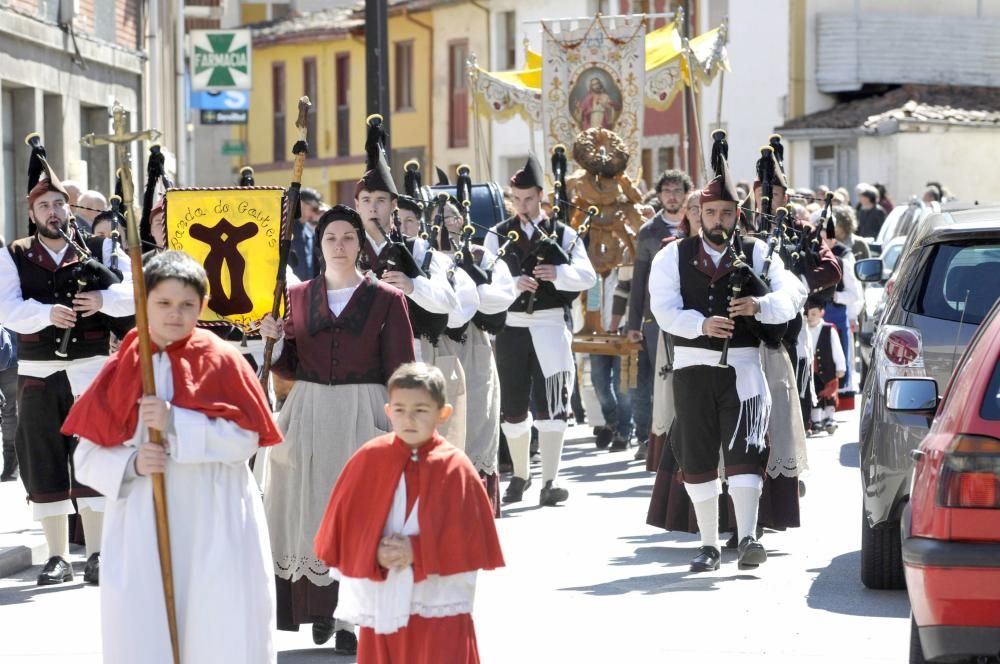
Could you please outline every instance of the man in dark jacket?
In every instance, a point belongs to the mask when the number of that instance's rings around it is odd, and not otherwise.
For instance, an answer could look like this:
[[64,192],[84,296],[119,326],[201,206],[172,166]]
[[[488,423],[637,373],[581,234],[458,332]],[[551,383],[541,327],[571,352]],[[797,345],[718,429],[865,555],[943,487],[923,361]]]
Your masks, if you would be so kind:
[[627,337],[632,342],[643,342],[643,348],[640,352],[637,384],[631,395],[634,423],[639,446],[636,458],[644,458],[652,420],[652,397],[659,328],[650,310],[648,294],[648,278],[653,258],[662,247],[664,239],[682,237],[681,225],[685,213],[684,204],[693,184],[689,176],[681,170],[667,170],[658,180],[656,190],[662,206],[662,210],[641,227],[635,243],[636,253],[628,305]]
[[299,198],[301,215],[293,227],[292,250],[295,255],[293,271],[300,280],[305,281],[312,279],[319,273],[318,249],[315,237],[315,230],[321,214],[321,196],[314,188],[301,188]]

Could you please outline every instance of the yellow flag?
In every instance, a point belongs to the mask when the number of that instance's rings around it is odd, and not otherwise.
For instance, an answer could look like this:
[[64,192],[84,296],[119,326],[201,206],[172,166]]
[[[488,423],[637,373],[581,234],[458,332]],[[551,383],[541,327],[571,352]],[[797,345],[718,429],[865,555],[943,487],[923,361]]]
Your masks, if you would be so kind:
[[171,189],[166,192],[166,219],[169,247],[188,254],[205,267],[209,281],[209,303],[202,320],[211,321],[226,320],[246,330],[272,309],[279,258],[279,248],[284,190],[280,186],[224,189]]

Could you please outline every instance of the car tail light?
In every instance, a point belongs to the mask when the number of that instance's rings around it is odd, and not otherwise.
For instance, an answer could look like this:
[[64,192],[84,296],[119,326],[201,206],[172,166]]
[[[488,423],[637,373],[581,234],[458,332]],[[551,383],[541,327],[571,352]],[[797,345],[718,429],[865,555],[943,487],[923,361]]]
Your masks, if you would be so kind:
[[876,368],[882,391],[888,378],[913,377],[921,377],[925,376],[921,333],[918,329],[894,325],[883,325],[879,330],[873,346],[878,352]]
[[944,507],[967,508],[1000,508],[1000,440],[988,437],[964,435],[954,437],[944,457],[938,482],[938,504]]

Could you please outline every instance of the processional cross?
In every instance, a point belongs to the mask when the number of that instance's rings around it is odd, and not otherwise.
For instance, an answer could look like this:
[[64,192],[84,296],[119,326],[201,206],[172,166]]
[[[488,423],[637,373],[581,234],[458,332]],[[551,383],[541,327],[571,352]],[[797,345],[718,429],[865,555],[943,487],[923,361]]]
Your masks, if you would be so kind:
[[[127,111],[116,99],[112,109],[112,135],[88,134],[81,139],[81,145],[91,148],[109,144],[115,147],[116,161],[120,170],[129,242],[129,256],[132,270],[136,321],[143,392],[147,396],[156,396],[152,359],[152,350],[147,316],[145,283],[142,274],[142,244],[133,206],[134,184],[131,169],[130,145],[137,140],[156,140],[161,134],[156,130],[126,131]],[[161,574],[174,664],[180,664],[178,635],[172,572],[172,562],[164,475],[160,473],[152,473],[154,506]],[[162,445],[163,441],[160,430],[149,428],[149,441]]]

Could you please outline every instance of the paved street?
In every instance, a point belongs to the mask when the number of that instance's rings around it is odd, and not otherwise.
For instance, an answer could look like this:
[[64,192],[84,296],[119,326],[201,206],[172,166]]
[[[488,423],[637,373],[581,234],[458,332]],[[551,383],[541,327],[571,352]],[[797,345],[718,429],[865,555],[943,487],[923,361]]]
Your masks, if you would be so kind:
[[[523,506],[507,509],[499,525],[508,568],[481,576],[475,614],[483,662],[681,662],[722,661],[744,663],[861,662],[896,663],[906,660],[909,627],[906,593],[866,591],[859,582],[860,496],[857,466],[856,419],[851,413],[835,436],[811,439],[808,492],[802,507],[803,529],[764,535],[771,560],[756,573],[737,572],[734,553],[725,553],[719,573],[690,575],[686,565],[698,546],[694,537],[663,532],[643,524],[652,478],[628,453],[597,452],[585,427],[574,427],[564,458],[563,478],[572,495],[566,507],[538,509],[536,483]],[[92,664],[100,661],[98,589],[80,585],[40,588],[33,585],[38,567],[0,581],[0,662],[15,664]],[[354,661],[313,646],[307,629],[298,634],[278,634],[281,664]],[[0,511],[23,509],[5,490]],[[73,558],[82,572],[82,554]]]

